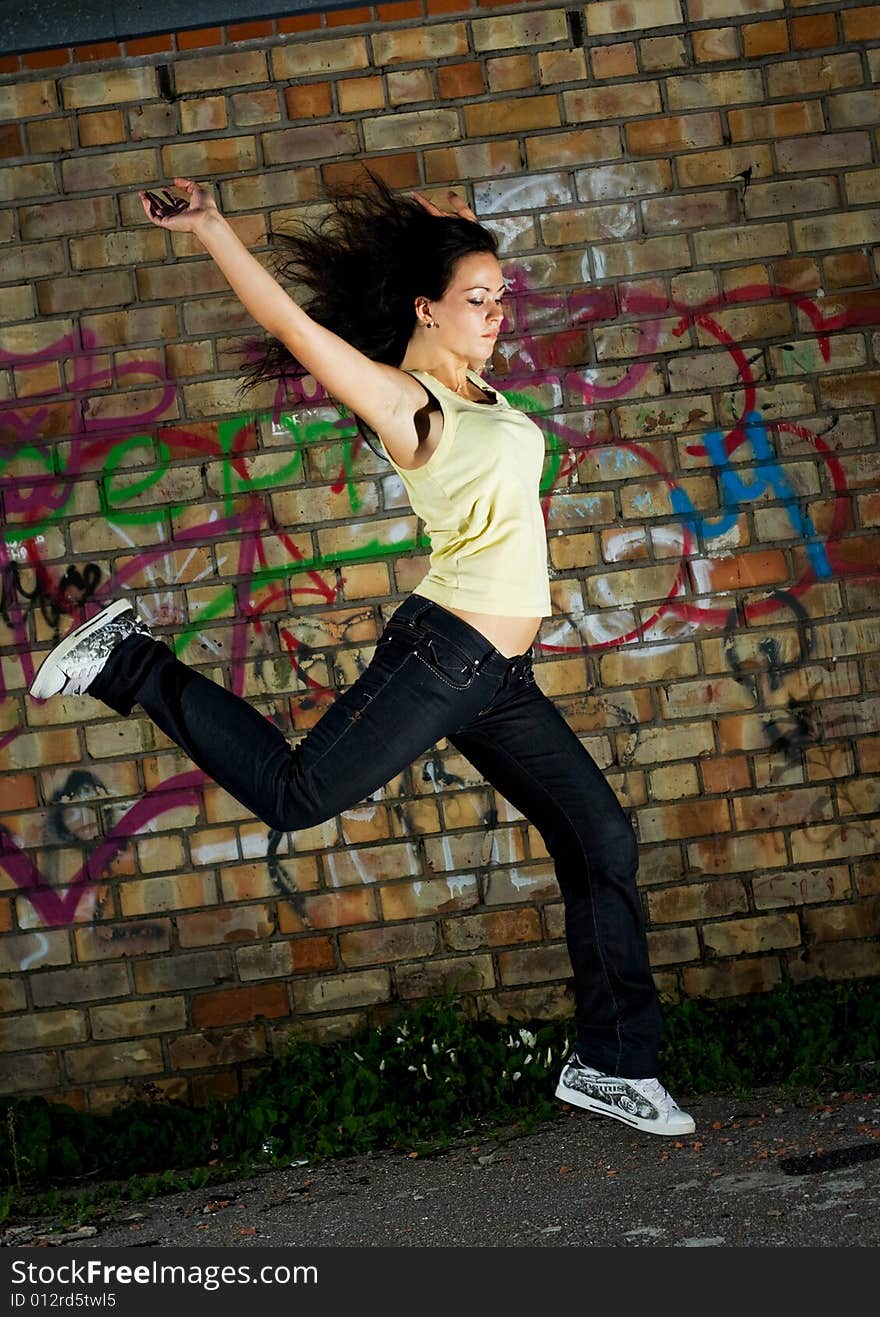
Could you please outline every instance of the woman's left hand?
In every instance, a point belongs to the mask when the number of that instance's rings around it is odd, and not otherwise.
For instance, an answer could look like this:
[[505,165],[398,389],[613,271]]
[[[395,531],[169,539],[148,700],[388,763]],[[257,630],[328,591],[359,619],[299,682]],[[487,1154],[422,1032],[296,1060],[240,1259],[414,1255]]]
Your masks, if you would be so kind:
[[476,214],[455,191],[449,190],[446,195],[450,200],[453,208],[452,212],[442,210],[418,192],[414,191],[408,194],[417,200],[432,216],[444,218],[457,217],[478,223]]

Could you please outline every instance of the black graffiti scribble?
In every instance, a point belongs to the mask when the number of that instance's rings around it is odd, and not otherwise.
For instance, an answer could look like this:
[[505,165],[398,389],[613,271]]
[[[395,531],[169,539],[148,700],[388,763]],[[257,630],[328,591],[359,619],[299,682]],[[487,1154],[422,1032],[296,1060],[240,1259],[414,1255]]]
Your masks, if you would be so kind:
[[51,807],[48,822],[49,835],[60,842],[81,844],[83,840],[80,832],[72,830],[70,820],[70,811],[72,806],[105,797],[109,794],[106,785],[92,773],[86,770],[77,769],[69,773],[62,786],[53,793],[49,802]]
[[18,563],[7,563],[0,574],[0,615],[7,625],[12,625],[12,614],[17,613],[19,600],[25,600],[33,610],[38,607],[47,624],[56,632],[61,618],[68,615],[76,608],[80,608],[93,597],[102,579],[102,570],[98,564],[88,562],[81,571],[75,566],[68,567],[56,585],[52,584],[45,572],[39,572],[32,590],[22,582],[22,569]]
[[[797,597],[785,590],[772,591],[769,597],[791,611],[796,622],[800,654],[793,661],[782,660],[780,643],[775,636],[767,636],[759,644],[759,649],[766,660],[770,689],[775,691],[781,688],[783,674],[797,669],[807,662],[812,653],[814,644],[814,631],[809,615]],[[755,678],[746,670],[745,663],[737,651],[735,633],[743,622],[737,609],[733,607],[728,613],[724,630],[724,654],[735,680],[755,695]]]
[[297,916],[301,919],[305,927],[312,926],[307,916],[304,895],[298,889],[293,879],[279,858],[278,851],[282,840],[287,834],[281,831],[273,829],[269,831],[266,860],[269,877],[281,895],[289,899]]

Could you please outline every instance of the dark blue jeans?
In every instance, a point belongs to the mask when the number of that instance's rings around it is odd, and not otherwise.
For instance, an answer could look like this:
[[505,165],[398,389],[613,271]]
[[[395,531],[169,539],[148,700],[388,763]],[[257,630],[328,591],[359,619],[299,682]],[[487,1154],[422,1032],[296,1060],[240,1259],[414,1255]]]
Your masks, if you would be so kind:
[[539,831],[553,860],[565,907],[567,943],[574,974],[578,1051],[583,1061],[609,1073],[638,1078],[656,1075],[661,1017],[649,964],[636,880],[637,846],[633,830],[613,791],[582,744],[535,682],[530,653],[506,659],[483,635],[445,609],[415,594],[398,607],[382,634],[367,670],[328,710],[302,741],[291,748],[283,734],[247,703],[179,661],[162,642],[133,635],[116,648],[89,693],[126,715],[136,703],[209,775],[273,829],[292,831],[311,827],[361,802],[445,736]]

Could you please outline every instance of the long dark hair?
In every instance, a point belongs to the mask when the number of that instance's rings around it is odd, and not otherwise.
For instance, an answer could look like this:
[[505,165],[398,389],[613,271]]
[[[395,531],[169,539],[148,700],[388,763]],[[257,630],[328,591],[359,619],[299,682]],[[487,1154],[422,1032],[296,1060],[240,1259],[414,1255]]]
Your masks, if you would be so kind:
[[[275,268],[282,283],[294,285],[297,303],[317,322],[330,329],[373,360],[396,366],[402,361],[416,322],[414,299],[420,295],[434,301],[442,298],[452,279],[456,264],[465,254],[490,252],[497,255],[498,238],[479,223],[454,216],[434,217],[413,197],[395,194],[379,176],[365,167],[371,183],[327,189],[332,208],[315,226],[303,221],[296,230],[285,230],[271,234],[276,250]],[[248,358],[243,367],[245,392],[265,380],[294,380],[308,372],[284,344],[272,337],[247,343]]]

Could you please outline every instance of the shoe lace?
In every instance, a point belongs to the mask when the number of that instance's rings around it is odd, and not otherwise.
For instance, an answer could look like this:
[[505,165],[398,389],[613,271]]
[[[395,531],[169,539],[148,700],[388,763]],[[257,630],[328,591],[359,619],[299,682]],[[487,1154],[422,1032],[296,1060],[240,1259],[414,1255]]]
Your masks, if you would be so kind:
[[669,1115],[679,1110],[678,1105],[667,1090],[656,1077],[638,1081],[638,1086],[643,1092],[664,1114]]
[[64,693],[68,693],[80,695],[84,693],[101,670],[104,663],[103,659],[97,658],[78,667],[74,673],[68,678],[69,684],[64,688]]

